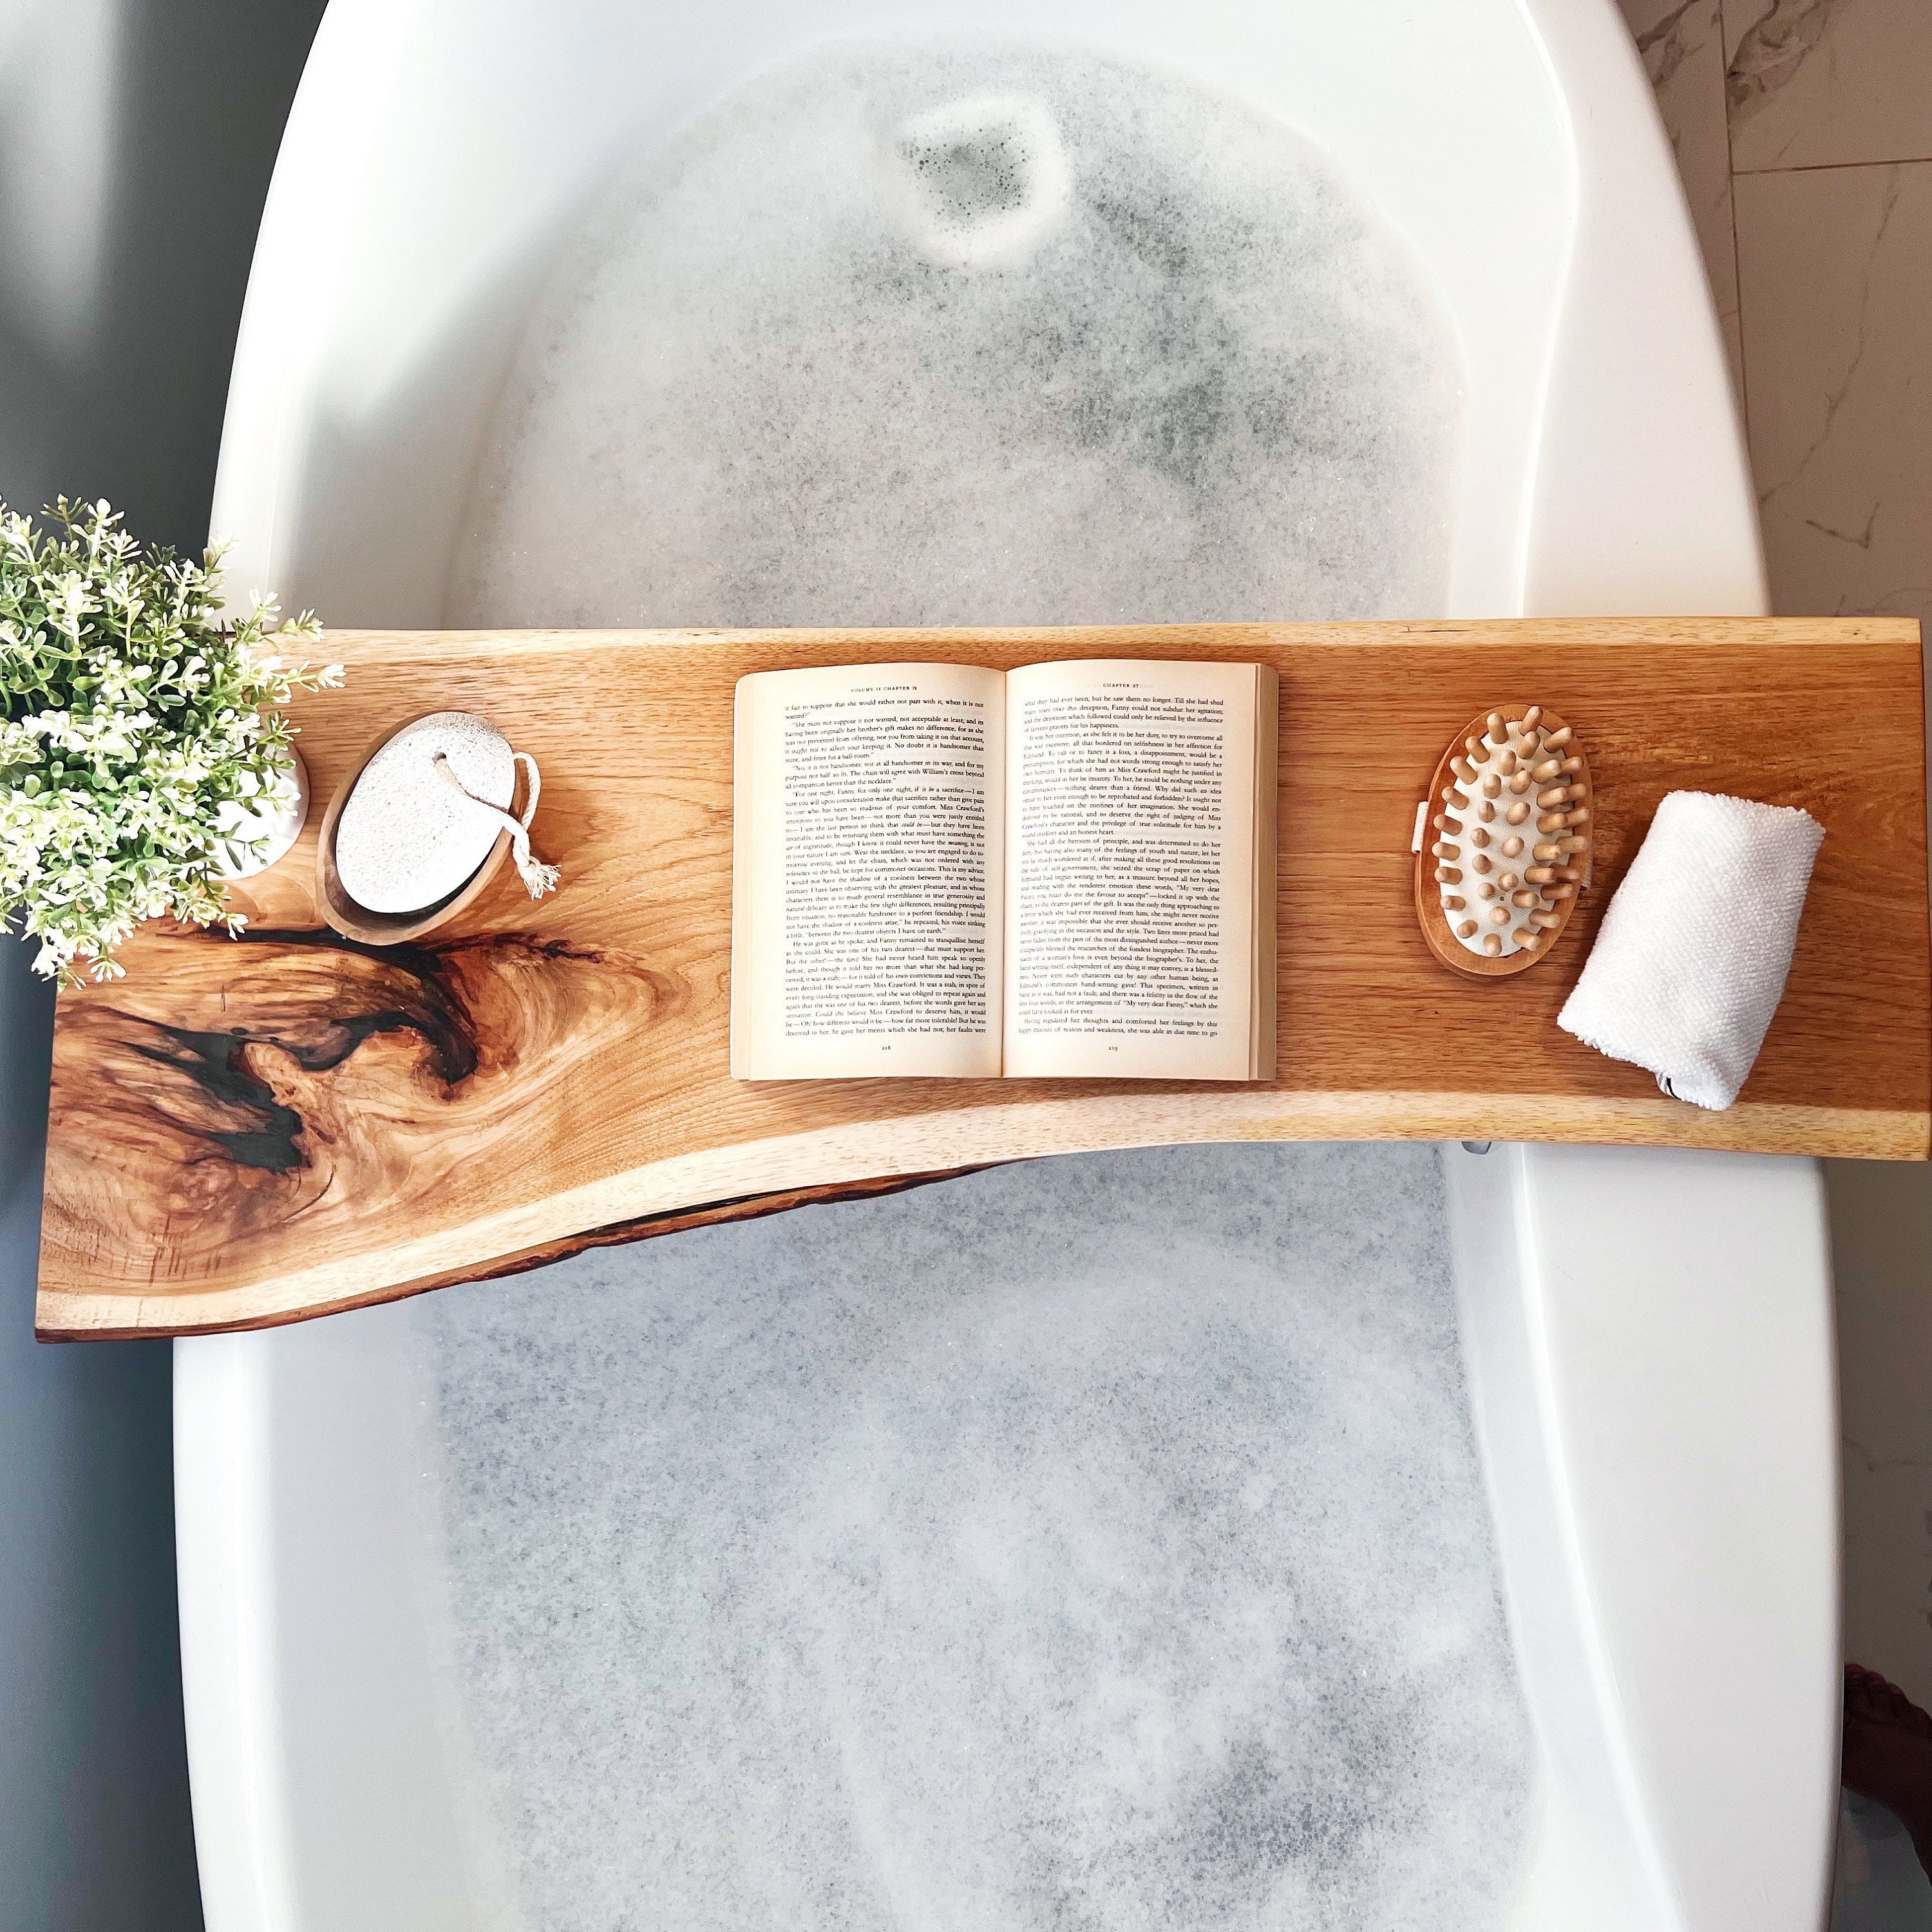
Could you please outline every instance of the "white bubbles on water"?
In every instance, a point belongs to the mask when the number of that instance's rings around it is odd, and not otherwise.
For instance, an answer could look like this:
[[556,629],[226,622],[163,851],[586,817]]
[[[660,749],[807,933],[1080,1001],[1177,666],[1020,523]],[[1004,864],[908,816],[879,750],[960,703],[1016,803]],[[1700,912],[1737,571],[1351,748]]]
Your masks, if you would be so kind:
[[494,422],[452,585],[454,620],[490,623],[899,625],[1304,619],[1438,614],[1447,587],[1460,391],[1451,334],[1408,250],[1310,144],[1281,123],[1179,76],[1074,52],[868,47],[825,52],[751,85],[630,168],[587,218],[533,316]]
[[[503,1922],[558,1932],[660,1925],[685,1932],[1118,1932],[1493,1926],[1518,1866],[1534,1778],[1462,1382],[1433,1151],[1372,1147],[1166,1150],[1015,1166],[914,1194],[670,1238],[424,1300],[412,1317],[437,1385],[461,1732],[472,1741],[489,1854],[516,1874]],[[1443,605],[1458,399],[1451,339],[1406,248],[1298,136],[1186,80],[1074,52],[869,48],[829,52],[757,82],[637,163],[587,220],[532,320],[493,430],[452,590],[452,620],[482,624],[996,624],[1436,614]]]
[[908,239],[929,260],[958,269],[1020,266],[1066,224],[1073,208],[1072,176],[1058,127],[1040,103],[1022,97],[991,96],[955,102],[912,117],[881,145],[880,174],[883,199],[899,217]]
[[437,1388],[464,1717],[527,1926],[548,1931],[784,1928],[800,1932],[1156,1932],[1176,1928],[1459,1932],[1499,1923],[1527,1829],[1533,1775],[1462,1388],[1435,1150],[1373,1147],[1168,1150],[1012,1166],[905,1196],[813,1210],[584,1257],[530,1278],[426,1298],[413,1318]]

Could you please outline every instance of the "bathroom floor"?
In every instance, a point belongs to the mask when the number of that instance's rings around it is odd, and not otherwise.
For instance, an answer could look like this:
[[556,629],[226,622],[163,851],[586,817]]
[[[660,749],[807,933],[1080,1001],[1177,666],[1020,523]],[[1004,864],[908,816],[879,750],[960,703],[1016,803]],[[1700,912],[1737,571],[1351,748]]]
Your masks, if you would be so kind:
[[[1622,0],[1676,150],[1744,410],[1776,613],[1890,614],[1932,622],[1932,6],[1924,0]],[[1842,1382],[1846,1652],[1932,1706],[1932,1172],[1924,1166],[1829,1163]],[[1858,1908],[1841,1904],[1840,1927],[1932,1925],[1932,1900],[1898,1840],[1868,1833],[1850,1862],[1870,1866]]]

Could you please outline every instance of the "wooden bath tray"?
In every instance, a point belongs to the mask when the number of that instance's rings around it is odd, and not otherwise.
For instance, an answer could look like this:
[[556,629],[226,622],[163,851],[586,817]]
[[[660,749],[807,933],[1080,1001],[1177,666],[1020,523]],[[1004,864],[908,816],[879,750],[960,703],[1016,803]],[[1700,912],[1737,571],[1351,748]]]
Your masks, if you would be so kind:
[[[1896,620],[1699,620],[1195,627],[1065,632],[332,634],[348,687],[296,705],[317,798],[383,724],[442,706],[485,712],[542,765],[537,846],[563,868],[562,892],[532,904],[508,868],[450,931],[385,952],[337,939],[316,916],[314,823],[290,857],[236,893],[252,921],[244,940],[149,927],[124,947],[125,979],[61,997],[56,1029],[37,1328],[44,1337],[177,1334],[274,1324],[518,1268],[580,1248],[1004,1160],[1068,1150],[1188,1141],[1399,1137],[1593,1141],[1784,1153],[1924,1158],[1932,1124],[1924,738],[1918,627]],[[727,1073],[734,683],[747,670],[906,656],[1012,665],[1076,655],[1216,658],[1274,664],[1281,694],[1279,1078],[1268,1086],[890,1081],[748,1086]],[[1647,1073],[1585,1048],[1553,1022],[1661,794],[1687,786],[1808,807],[1827,826],[1784,1004],[1740,1103],[1718,1114],[1664,1098]],[[1498,983],[1450,974],[1431,956],[1414,918],[1409,844],[1414,806],[1448,736],[1485,706],[1529,692],[1575,722],[1594,767],[1597,845],[1594,890],[1547,962]]]

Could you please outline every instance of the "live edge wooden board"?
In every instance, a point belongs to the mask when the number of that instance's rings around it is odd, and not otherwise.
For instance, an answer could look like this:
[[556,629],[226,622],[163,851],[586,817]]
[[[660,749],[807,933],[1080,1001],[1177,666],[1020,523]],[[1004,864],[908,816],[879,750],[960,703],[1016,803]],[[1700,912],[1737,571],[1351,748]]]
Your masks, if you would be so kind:
[[[516,1269],[583,1248],[1015,1158],[1180,1141],[1390,1137],[1589,1141],[1792,1154],[1924,1158],[1932,1127],[1932,962],[1928,962],[1924,749],[1918,627],[1903,621],[1694,620],[904,632],[332,633],[348,684],[295,707],[318,798],[384,725],[443,706],[484,712],[542,766],[537,848],[563,869],[561,892],[532,904],[507,867],[452,928],[387,951],[340,940],[316,916],[314,824],[290,856],[233,895],[251,922],[244,939],[151,926],[124,948],[126,977],[58,1001],[37,1328],[45,1338],[176,1334],[272,1324]],[[1278,1078],[1266,1085],[924,1081],[747,1085],[728,1075],[733,686],[748,670],[901,657],[1012,665],[1084,654],[1268,661],[1281,676]],[[1807,807],[1827,826],[1783,1005],[1740,1102],[1716,1114],[1665,1098],[1648,1073],[1592,1052],[1555,1025],[1608,901],[1664,791],[1685,787]],[[1526,692],[1562,713],[1588,743],[1595,779],[1594,886],[1546,962],[1495,982],[1450,974],[1430,956],[1414,916],[1410,842],[1415,805],[1449,735],[1485,707]]]

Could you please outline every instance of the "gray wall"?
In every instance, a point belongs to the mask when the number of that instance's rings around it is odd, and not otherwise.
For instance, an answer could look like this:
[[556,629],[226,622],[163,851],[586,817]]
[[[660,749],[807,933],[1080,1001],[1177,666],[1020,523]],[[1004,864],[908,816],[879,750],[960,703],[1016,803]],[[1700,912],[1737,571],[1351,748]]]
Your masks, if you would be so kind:
[[[204,542],[231,353],[256,229],[277,142],[323,0],[0,0],[0,497],[30,510],[58,493],[110,497],[138,534],[195,550]],[[31,1330],[52,1001],[17,940],[0,939],[0,1926],[8,1932],[140,1932],[200,1925],[183,1742],[173,1562],[169,1345],[36,1346]]]

